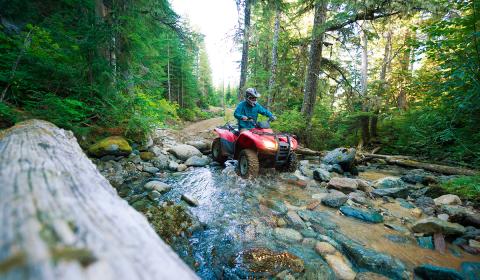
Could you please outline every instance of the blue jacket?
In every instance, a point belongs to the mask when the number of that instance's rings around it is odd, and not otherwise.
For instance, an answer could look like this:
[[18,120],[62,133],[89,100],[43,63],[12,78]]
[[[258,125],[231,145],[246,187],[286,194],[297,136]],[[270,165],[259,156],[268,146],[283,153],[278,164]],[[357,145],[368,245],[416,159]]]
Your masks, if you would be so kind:
[[234,117],[238,120],[238,123],[239,129],[249,129],[254,128],[254,123],[250,121],[244,121],[240,119],[245,116],[248,118],[251,118],[255,120],[256,123],[258,117],[258,113],[259,114],[266,116],[270,118],[274,115],[268,110],[256,102],[255,106],[251,106],[247,101],[243,101],[238,104],[238,105],[234,113]]

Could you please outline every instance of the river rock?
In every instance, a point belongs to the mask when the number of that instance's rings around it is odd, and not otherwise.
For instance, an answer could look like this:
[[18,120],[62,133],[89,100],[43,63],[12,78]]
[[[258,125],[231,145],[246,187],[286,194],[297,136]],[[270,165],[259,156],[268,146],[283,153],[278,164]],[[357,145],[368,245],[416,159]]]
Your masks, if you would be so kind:
[[465,280],[476,280],[480,279],[480,262],[463,262],[461,265],[461,269],[462,273],[465,277]]
[[333,272],[328,264],[321,259],[320,258],[314,261],[311,261],[305,264],[305,271],[303,277],[299,279],[312,280],[335,280],[337,279]]
[[456,205],[442,205],[439,210],[444,213],[449,215],[449,221],[452,222],[458,223],[464,226],[472,226],[480,228],[480,213],[477,213],[465,207]]
[[207,165],[211,162],[210,161],[209,157],[205,156],[193,156],[189,158],[188,158],[186,162],[185,163],[186,166],[202,167]]
[[179,159],[185,161],[194,156],[198,156],[201,157],[202,153],[196,148],[190,145],[182,144],[181,145],[177,145],[168,150],[168,152],[169,152]]
[[159,146],[153,146],[149,148],[149,151],[155,154],[155,156],[159,156],[163,154],[162,150],[163,151]]
[[320,226],[325,229],[335,229],[338,227],[333,221],[332,223],[330,215],[326,212],[314,211],[304,210],[300,210],[296,213],[305,221],[307,221],[313,224],[316,224]]
[[333,177],[329,182],[327,186],[327,188],[332,188],[340,191],[344,193],[349,193],[357,190],[358,186],[358,184],[356,180],[355,179],[338,177]]
[[186,170],[188,167],[184,164],[179,164],[177,168],[178,173],[179,172],[182,172]]
[[253,248],[245,251],[241,253],[242,259],[241,257],[242,262],[241,265],[245,265],[250,272],[259,272],[266,273],[269,275],[275,275],[281,271],[289,269],[294,272],[300,272],[304,270],[304,264],[303,260],[296,256],[288,252],[276,252],[269,249],[263,248]]
[[387,188],[381,189],[383,188],[373,190],[371,193],[377,196],[386,196],[396,198],[406,198],[408,195],[409,190],[405,187],[401,188]]
[[140,152],[140,158],[145,161],[152,160],[155,156],[156,155],[152,152],[147,151],[143,152]]
[[266,203],[267,206],[271,209],[277,212],[282,215],[287,213],[288,209],[284,202],[279,200],[267,200]]
[[177,171],[178,169],[179,164],[178,163],[174,161],[170,161],[168,167],[169,170],[172,171]]
[[317,242],[315,245],[315,249],[318,254],[322,256],[328,255],[329,254],[333,254],[337,251],[330,243],[326,242]]
[[330,181],[331,177],[330,173],[324,169],[318,168],[313,171],[313,177],[314,179],[322,182],[326,182]]
[[181,197],[181,199],[187,203],[189,205],[195,207],[197,207],[199,204],[198,200],[197,200],[191,196],[187,194],[182,194]]
[[359,243],[348,238],[339,232],[333,231],[328,231],[330,237],[334,239],[339,243],[346,254],[352,258],[356,265],[357,265],[361,268],[369,270],[396,279],[409,279],[411,278],[404,264],[399,260],[388,255],[365,247]]
[[356,203],[364,205],[364,206],[373,207],[373,204],[369,198],[367,198],[365,193],[361,191],[357,191],[348,194],[348,199],[349,199]]
[[382,178],[375,181],[373,185],[376,189],[380,189],[399,188],[403,188],[405,187],[405,183],[399,178],[393,177],[384,177],[386,178]]
[[168,169],[169,163],[170,161],[167,155],[161,154],[151,160],[151,163],[157,168],[161,170],[165,170]]
[[301,241],[303,237],[302,237],[301,233],[293,229],[289,228],[278,228],[278,227],[274,229],[274,234],[277,239],[288,242],[297,242]]
[[434,199],[435,205],[439,206],[444,205],[461,205],[462,203],[461,199],[456,195],[450,194],[445,194],[447,195],[443,195]]
[[356,150],[353,148],[338,148],[328,152],[323,158],[322,161],[326,164],[332,165],[336,164],[340,165],[342,170],[345,171],[350,171],[354,165]]
[[414,204],[421,209],[425,214],[430,216],[434,215],[435,211],[434,206],[435,208],[435,203],[433,199],[430,197],[425,196],[421,196],[416,199],[415,200]]
[[304,222],[300,217],[295,211],[288,211],[286,214],[287,221],[295,228],[298,229],[302,229],[306,228],[306,226]]
[[101,157],[106,155],[123,156],[129,155],[133,151],[126,139],[120,136],[110,136],[112,137],[105,138],[97,142],[89,147],[88,152],[91,155],[97,157]]
[[195,140],[193,141],[189,141],[184,144],[186,144],[194,147],[198,149],[199,151],[204,152],[209,151],[210,149],[210,143],[207,142],[202,140]]
[[348,216],[368,222],[373,223],[379,223],[383,222],[383,217],[377,211],[369,209],[362,209],[355,207],[347,206],[343,206],[339,208],[341,209],[340,210],[344,215]]
[[358,187],[358,189],[364,192],[366,192],[368,193],[374,190],[374,189],[368,181],[361,179],[356,179]]
[[329,207],[338,208],[344,204],[348,199],[348,197],[344,194],[342,192],[336,191],[334,192],[332,192],[326,195],[321,201],[323,204],[329,206]]
[[433,250],[434,248],[433,240],[432,236],[427,236],[423,237],[417,237],[417,244],[421,247],[426,249],[430,249]]
[[158,172],[160,171],[160,169],[156,167],[150,166],[143,166],[143,171],[151,174],[154,175]]
[[433,279],[452,280],[463,280],[464,278],[459,272],[453,269],[449,268],[442,267],[430,265],[431,264],[424,264],[422,265],[414,268],[414,271],[415,275],[421,277],[421,279],[427,279],[435,280]]
[[354,280],[356,275],[356,274],[346,260],[344,256],[337,252],[336,254],[331,254],[324,257],[336,276],[338,280]]
[[165,183],[158,181],[149,181],[151,182],[147,182],[144,186],[145,189],[150,191],[154,190],[162,194],[167,192],[171,190],[172,188],[172,187]]
[[161,197],[161,193],[155,190],[154,190],[152,191],[148,194],[148,197],[153,200],[155,200]]
[[412,230],[415,232],[429,234],[438,233],[442,233],[446,235],[458,235],[462,234],[467,230],[459,224],[447,222],[435,217],[427,217],[429,218],[422,219],[415,222],[412,226]]
[[412,169],[405,174],[401,176],[401,178],[404,182],[409,183],[414,185],[419,183],[424,185],[428,185],[433,183],[437,183],[438,181],[434,176],[429,173],[425,172],[425,170],[421,169]]

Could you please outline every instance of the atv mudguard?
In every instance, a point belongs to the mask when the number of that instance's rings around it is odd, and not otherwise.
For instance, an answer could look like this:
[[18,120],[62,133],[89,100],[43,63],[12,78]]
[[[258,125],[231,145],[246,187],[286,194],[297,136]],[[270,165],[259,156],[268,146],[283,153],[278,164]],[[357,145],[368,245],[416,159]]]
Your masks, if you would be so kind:
[[222,154],[225,156],[233,156],[234,152],[234,148],[236,136],[233,132],[227,129],[219,128],[215,128],[214,130],[218,135],[219,136],[222,150]]

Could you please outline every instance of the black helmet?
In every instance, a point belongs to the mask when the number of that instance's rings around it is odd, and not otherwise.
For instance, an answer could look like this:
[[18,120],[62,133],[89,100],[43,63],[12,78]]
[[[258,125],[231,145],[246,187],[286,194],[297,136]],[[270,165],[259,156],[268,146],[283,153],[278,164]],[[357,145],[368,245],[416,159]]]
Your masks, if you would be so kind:
[[245,92],[245,98],[248,103],[252,106],[255,106],[256,104],[256,99],[260,97],[260,95],[256,90],[255,88],[247,88]]

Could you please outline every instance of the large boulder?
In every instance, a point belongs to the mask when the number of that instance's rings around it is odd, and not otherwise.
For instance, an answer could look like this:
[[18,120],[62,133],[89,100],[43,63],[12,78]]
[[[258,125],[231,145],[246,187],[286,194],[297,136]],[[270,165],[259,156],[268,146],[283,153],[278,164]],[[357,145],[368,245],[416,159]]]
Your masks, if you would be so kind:
[[350,171],[354,165],[356,150],[353,148],[337,148],[327,153],[322,160],[325,164],[333,165],[335,164],[339,164],[343,170],[344,171]]
[[393,177],[387,177],[376,180],[374,183],[374,187],[378,189],[397,188],[401,188],[405,187],[405,183],[399,178]]
[[186,144],[194,147],[198,149],[199,151],[204,152],[210,151],[211,146],[210,148],[211,143],[208,142],[204,140],[192,140],[194,141],[189,141],[184,144]]
[[371,192],[371,193],[377,196],[387,196],[395,198],[405,198],[407,197],[409,192],[408,188],[404,187],[402,188],[394,188],[376,189]]
[[456,195],[450,194],[445,194],[447,195],[443,195],[434,199],[435,205],[439,206],[444,205],[461,205],[462,203],[461,199]]
[[421,277],[421,279],[432,279],[453,280],[461,280],[465,279],[459,272],[451,268],[449,268],[434,266],[430,264],[424,264],[422,265],[414,268],[414,271],[415,275]]
[[172,153],[174,156],[181,160],[185,161],[194,156],[199,156],[201,158],[202,154],[198,149],[193,146],[184,144],[182,144],[180,145],[175,146],[168,150],[168,152]]
[[313,171],[313,178],[316,180],[323,182],[328,182],[331,178],[331,176],[329,172],[321,168],[318,168]]
[[105,138],[97,142],[89,147],[88,152],[91,156],[100,157],[107,155],[124,156],[128,155],[133,151],[126,139],[120,136],[113,136],[111,137]]
[[436,183],[439,181],[431,174],[426,172],[425,170],[421,169],[414,169],[409,171],[405,174],[401,176],[402,180],[407,183],[414,184],[414,185],[419,183],[424,185],[428,185],[432,183]]
[[332,191],[332,192],[326,195],[321,201],[323,204],[329,206],[329,207],[338,208],[340,207],[347,202],[348,198],[346,195],[341,192],[337,191]]
[[440,207],[440,211],[449,215],[449,221],[452,222],[458,223],[464,226],[472,226],[480,228],[480,214],[469,209],[465,207],[457,205],[443,205]]
[[286,242],[298,242],[302,240],[303,238],[300,232],[290,228],[275,228],[274,230],[274,234],[276,238]]
[[156,191],[160,193],[161,194],[165,193],[171,190],[173,188],[167,184],[160,181],[152,180],[154,181],[147,182],[144,186],[145,189],[151,191]]
[[206,156],[196,156],[196,155],[187,159],[187,160],[184,165],[198,167],[202,167],[208,165],[210,162],[210,158]]
[[159,155],[151,160],[151,163],[157,168],[161,170],[165,170],[168,169],[170,160],[168,156],[163,154],[159,154]]
[[412,231],[419,233],[431,234],[436,233],[442,233],[446,235],[460,235],[465,233],[466,229],[462,226],[460,224],[448,222],[435,217],[427,217],[429,218],[422,219],[415,222],[412,226]]
[[333,177],[329,182],[327,186],[327,188],[335,189],[348,194],[348,193],[356,191],[358,187],[358,183],[355,179],[339,177]]
[[383,222],[383,218],[381,214],[374,210],[370,209],[363,209],[355,207],[347,206],[343,206],[339,208],[341,209],[340,210],[344,215],[348,216],[364,221],[371,223],[379,223]]

